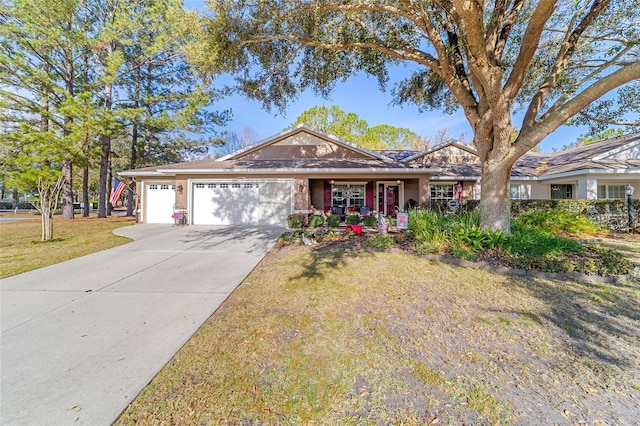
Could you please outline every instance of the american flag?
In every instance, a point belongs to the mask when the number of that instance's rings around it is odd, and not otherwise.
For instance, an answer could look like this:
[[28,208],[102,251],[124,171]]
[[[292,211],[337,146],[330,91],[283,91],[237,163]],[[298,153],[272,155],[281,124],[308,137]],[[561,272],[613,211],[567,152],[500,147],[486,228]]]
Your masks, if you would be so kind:
[[112,206],[115,206],[122,194],[126,187],[126,184],[118,179],[119,178],[114,178],[114,180],[113,184],[109,198],[109,202],[110,202]]

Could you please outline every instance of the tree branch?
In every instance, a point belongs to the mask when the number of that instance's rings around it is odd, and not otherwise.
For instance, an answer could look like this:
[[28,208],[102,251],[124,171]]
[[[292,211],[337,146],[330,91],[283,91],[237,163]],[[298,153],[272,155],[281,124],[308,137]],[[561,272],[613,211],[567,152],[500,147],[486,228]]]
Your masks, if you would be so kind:
[[523,130],[514,145],[515,149],[514,154],[520,156],[535,146],[547,135],[555,130],[561,125],[575,115],[579,113],[587,106],[607,93],[629,82],[640,79],[640,62],[636,62],[625,66],[595,82],[556,110],[546,113],[532,125]]
[[504,88],[504,94],[507,99],[513,99],[522,86],[526,75],[526,71],[532,60],[538,47],[544,26],[552,14],[555,7],[556,0],[541,0],[538,4],[531,18],[523,36],[523,40],[527,40],[527,43],[521,43],[520,51]]
[[536,117],[545,99],[566,69],[570,59],[576,49],[579,40],[582,34],[610,2],[610,0],[595,0],[590,10],[561,46],[550,74],[534,96],[525,115],[522,128],[525,129],[534,124]]

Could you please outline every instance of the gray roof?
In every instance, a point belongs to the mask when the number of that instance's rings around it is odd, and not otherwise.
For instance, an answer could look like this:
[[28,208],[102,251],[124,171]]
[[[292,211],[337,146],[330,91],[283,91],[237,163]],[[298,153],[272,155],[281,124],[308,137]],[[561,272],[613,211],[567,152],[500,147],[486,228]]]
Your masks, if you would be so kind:
[[[180,173],[232,172],[236,170],[265,172],[271,170],[276,171],[309,170],[320,171],[324,169],[331,171],[364,169],[370,172],[372,168],[387,171],[410,171],[414,173],[421,169],[426,173],[437,173],[442,178],[458,178],[467,177],[474,180],[481,176],[481,167],[479,163],[430,163],[408,162],[410,158],[423,157],[425,153],[432,152],[438,148],[429,151],[397,150],[383,150],[375,151],[375,158],[329,159],[258,159],[248,160],[240,158],[223,160],[210,158],[160,166],[155,166],[125,171],[122,175],[158,175]],[[563,174],[574,174],[589,170],[593,173],[625,169],[640,169],[640,158],[628,159],[619,159],[611,158],[611,153],[637,145],[640,150],[640,133],[630,135],[587,145],[556,153],[548,153],[530,152],[518,159],[512,170],[512,178],[534,178],[541,179],[558,177]],[[475,151],[465,147],[471,154]]]

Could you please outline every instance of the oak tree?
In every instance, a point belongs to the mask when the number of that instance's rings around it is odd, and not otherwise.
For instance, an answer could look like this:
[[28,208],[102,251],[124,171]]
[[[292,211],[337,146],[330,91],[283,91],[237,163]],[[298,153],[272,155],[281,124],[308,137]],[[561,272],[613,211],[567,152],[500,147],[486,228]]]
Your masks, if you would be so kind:
[[[461,108],[473,131],[473,142],[482,164],[480,209],[482,226],[510,232],[508,184],[513,163],[556,129],[602,96],[640,78],[640,11],[635,0],[582,0],[568,1],[546,0],[352,0],[286,1],[212,0],[207,3],[211,12],[196,31],[201,41],[192,60],[210,75],[232,71],[236,77],[237,89],[249,96],[261,100],[266,107],[282,109],[301,92],[309,88],[326,96],[338,81],[343,81],[360,72],[375,76],[383,88],[389,84],[389,68],[401,64],[413,64],[416,72],[394,86],[392,92],[399,103],[412,102],[426,109],[436,108],[451,112]],[[518,136],[513,140],[512,126],[517,128]],[[523,118],[514,124],[516,113]]]

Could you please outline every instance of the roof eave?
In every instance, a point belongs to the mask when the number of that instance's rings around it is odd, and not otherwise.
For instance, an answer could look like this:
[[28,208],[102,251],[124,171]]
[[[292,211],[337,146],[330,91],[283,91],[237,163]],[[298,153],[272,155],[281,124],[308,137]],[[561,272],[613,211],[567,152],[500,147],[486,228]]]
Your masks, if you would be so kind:
[[302,169],[298,168],[278,168],[258,169],[237,168],[233,169],[190,169],[186,170],[176,169],[169,169],[153,172],[129,174],[128,176],[172,176],[178,174],[185,174],[189,175],[198,174],[228,175],[233,174],[257,174],[261,175],[282,174],[327,174],[329,173],[336,174],[408,174],[412,175],[419,174],[435,174],[442,173],[445,169],[437,168],[427,168],[423,169],[407,168],[306,168]]
[[624,169],[585,169],[553,174],[539,176],[538,179],[540,181],[569,177],[581,175],[599,174],[608,175],[631,174],[635,173],[640,174],[640,168],[628,168]]

